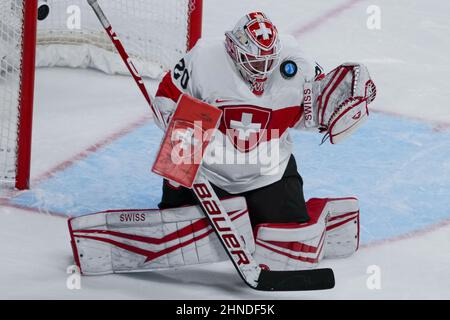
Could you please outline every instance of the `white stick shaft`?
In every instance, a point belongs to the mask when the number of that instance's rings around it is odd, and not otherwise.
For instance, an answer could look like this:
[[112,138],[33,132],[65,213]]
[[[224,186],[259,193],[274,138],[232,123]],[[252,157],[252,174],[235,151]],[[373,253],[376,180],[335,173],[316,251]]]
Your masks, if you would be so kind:
[[238,231],[232,222],[226,211],[208,180],[204,176],[200,169],[192,188],[200,203],[206,216],[208,218],[218,237],[241,276],[246,283],[253,287],[257,286],[261,269],[247,248]]

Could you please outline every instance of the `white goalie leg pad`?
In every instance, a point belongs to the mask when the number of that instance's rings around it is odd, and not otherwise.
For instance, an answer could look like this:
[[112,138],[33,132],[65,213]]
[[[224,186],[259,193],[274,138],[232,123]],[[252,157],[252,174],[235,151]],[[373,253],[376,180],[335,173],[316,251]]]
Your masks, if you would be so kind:
[[255,238],[256,248],[254,256],[262,268],[276,271],[293,270],[299,270],[315,268],[324,254],[323,249],[325,237],[325,220],[326,216],[319,216],[307,223],[263,224],[257,226],[255,232]]
[[344,198],[315,198],[308,200],[307,207],[311,220],[305,224],[292,223],[280,224],[261,224],[256,227],[255,236],[256,249],[254,255],[261,267],[272,270],[298,270],[315,268],[322,258],[343,258],[351,255],[359,248],[359,206],[357,198],[352,197]]
[[360,217],[359,204],[357,198],[336,198],[334,199],[328,199],[328,205],[330,214],[327,223],[327,227],[325,249],[325,253],[324,258],[343,258],[351,255],[358,250],[359,246],[360,232]]
[[[198,206],[186,206],[172,209],[122,210],[107,211],[70,219],[69,228],[75,261],[84,275],[96,275],[112,273],[148,271],[228,260],[226,253],[204,214]],[[250,252],[255,251],[254,240],[245,199],[241,197],[234,197],[222,202],[229,215],[243,238]]]
[[315,215],[319,214],[327,216],[326,223],[326,233],[324,249],[324,258],[343,258],[351,255],[359,248],[359,204],[357,198],[353,197],[348,197],[344,198],[322,198],[324,199],[315,198],[308,200],[307,205],[309,215]]

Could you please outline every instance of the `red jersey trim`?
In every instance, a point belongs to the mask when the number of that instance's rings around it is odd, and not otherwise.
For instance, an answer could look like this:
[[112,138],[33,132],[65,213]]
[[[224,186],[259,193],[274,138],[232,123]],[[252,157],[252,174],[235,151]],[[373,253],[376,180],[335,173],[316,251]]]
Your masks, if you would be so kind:
[[175,85],[172,80],[171,73],[167,72],[160,83],[158,89],[156,93],[156,97],[163,97],[168,98],[177,103],[179,98],[182,93]]

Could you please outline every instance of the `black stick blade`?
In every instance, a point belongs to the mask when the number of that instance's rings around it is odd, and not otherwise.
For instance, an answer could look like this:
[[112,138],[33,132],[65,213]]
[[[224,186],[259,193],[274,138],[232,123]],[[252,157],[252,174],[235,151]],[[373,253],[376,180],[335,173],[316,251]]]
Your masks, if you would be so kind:
[[294,271],[277,271],[261,270],[257,286],[255,289],[263,291],[295,291],[318,290],[332,289],[335,285],[335,280],[333,271],[328,268],[323,269],[304,270]]

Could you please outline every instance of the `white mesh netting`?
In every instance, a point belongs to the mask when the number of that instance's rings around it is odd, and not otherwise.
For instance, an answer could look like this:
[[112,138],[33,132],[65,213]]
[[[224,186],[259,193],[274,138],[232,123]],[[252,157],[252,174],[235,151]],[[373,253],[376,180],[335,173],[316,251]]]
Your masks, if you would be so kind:
[[[161,76],[163,72],[171,68],[178,59],[186,52],[188,32],[188,17],[190,5],[190,0],[100,0],[98,1],[110,22],[141,74],[148,77],[157,78]],[[47,0],[50,12],[47,18],[38,22],[37,66],[53,66],[86,67],[95,68],[110,74],[128,74],[120,58],[116,53],[112,44],[86,0]]]
[[[161,77],[165,71],[170,69],[186,51],[189,34],[188,30],[189,15],[195,4],[194,0],[98,0],[118,36],[140,72],[144,76],[155,78]],[[36,65],[42,67],[62,66],[80,68],[95,68],[110,74],[128,74],[127,70],[97,18],[86,0],[41,0],[39,4],[46,4],[50,9],[48,16],[37,24],[37,40]],[[0,0],[0,197],[5,185],[13,186],[16,179],[16,170],[19,120],[19,99],[21,95],[22,34],[25,0]]]
[[0,197],[4,186],[14,185],[16,172],[16,158],[19,105],[21,68],[20,68],[22,44],[22,25],[23,9],[22,0],[1,0],[0,3]]

